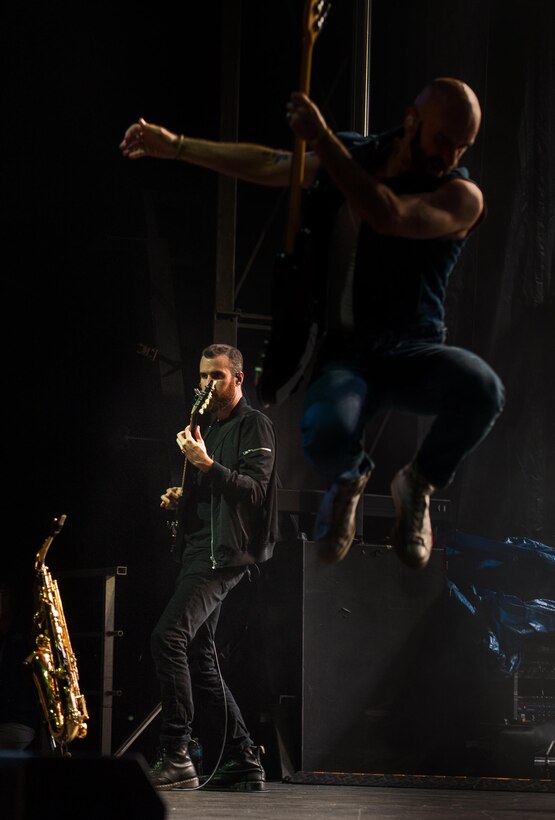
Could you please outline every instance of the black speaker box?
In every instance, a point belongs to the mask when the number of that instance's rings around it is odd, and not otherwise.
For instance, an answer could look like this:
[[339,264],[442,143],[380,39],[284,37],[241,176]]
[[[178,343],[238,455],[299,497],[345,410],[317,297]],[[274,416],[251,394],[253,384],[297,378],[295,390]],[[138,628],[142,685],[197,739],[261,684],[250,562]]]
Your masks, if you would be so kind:
[[389,547],[355,544],[342,562],[329,566],[319,561],[313,545],[306,543],[304,554],[302,770],[386,772],[420,771],[427,748],[435,733],[438,711],[435,707],[438,694],[434,679],[434,653],[438,649],[437,628],[446,589],[446,581],[443,551],[435,550],[426,570],[416,571],[405,567]]
[[161,798],[149,781],[145,763],[140,755],[118,759],[106,757],[33,757],[22,753],[18,756],[13,753],[0,754],[0,816],[5,820],[103,820],[145,820],[165,820],[166,808]]
[[453,711],[463,720],[460,689],[463,684],[451,656],[460,649],[452,634],[453,624],[446,611],[449,599],[444,550],[434,548],[429,565],[422,571],[405,567],[388,545],[355,542],[344,560],[331,566],[320,561],[314,542],[300,541],[278,543],[273,560],[263,565],[268,677],[279,698],[273,719],[286,751],[281,768],[333,772],[420,772],[451,768],[458,770],[459,762],[452,759],[459,735],[453,723]]

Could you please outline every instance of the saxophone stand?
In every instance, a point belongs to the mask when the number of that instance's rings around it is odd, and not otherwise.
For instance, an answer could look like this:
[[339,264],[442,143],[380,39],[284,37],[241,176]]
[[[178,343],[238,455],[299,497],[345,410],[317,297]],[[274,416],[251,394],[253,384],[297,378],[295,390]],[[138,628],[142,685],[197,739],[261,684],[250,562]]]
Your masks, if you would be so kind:
[[131,746],[135,741],[157,716],[161,710],[161,703],[160,702],[147,716],[131,734],[118,749],[114,752],[113,757],[116,758],[120,758]]
[[41,732],[43,732],[43,739],[41,740],[41,744],[44,754],[48,756],[67,758],[71,758],[72,755],[68,748],[68,744],[58,742],[52,735],[48,724],[45,720],[41,725]]

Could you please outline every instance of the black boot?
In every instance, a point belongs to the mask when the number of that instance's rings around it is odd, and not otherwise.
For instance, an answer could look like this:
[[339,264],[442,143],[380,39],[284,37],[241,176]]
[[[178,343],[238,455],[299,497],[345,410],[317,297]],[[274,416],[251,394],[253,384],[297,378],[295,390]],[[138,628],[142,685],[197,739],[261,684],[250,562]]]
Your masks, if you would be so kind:
[[156,789],[167,790],[174,788],[195,788],[199,786],[199,779],[194,765],[189,754],[188,741],[166,741],[160,750],[158,757],[149,772],[149,777],[152,784]]
[[265,773],[260,761],[260,751],[264,752],[263,747],[251,746],[244,750],[234,750],[230,751],[212,777],[206,781],[206,788],[223,789],[238,791],[259,791],[264,789],[265,779]]

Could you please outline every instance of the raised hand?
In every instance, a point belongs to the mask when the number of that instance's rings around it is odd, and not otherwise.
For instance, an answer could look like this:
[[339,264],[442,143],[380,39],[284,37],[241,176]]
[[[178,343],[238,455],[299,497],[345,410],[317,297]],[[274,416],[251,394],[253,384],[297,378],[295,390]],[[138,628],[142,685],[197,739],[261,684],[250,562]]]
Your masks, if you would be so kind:
[[328,126],[323,116],[318,108],[306,94],[299,92],[293,92],[290,97],[287,107],[286,117],[290,126],[296,135],[309,143],[317,141],[323,133],[328,133]]
[[176,159],[178,152],[178,146],[183,138],[160,126],[148,123],[141,117],[138,122],[132,124],[126,131],[123,139],[119,146],[124,156],[130,159],[136,159],[147,156],[165,159]]
[[200,427],[197,425],[194,430],[194,436],[189,425],[184,430],[179,432],[176,439],[178,446],[189,462],[200,469],[201,471],[205,472],[212,466],[213,462],[207,452],[205,443],[200,432]]

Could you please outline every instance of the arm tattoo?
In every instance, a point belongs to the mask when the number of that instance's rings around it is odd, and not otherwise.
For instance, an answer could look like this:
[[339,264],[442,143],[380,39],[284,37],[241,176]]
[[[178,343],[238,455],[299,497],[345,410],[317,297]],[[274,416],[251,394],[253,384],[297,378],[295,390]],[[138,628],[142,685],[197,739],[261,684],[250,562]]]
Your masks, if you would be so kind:
[[289,155],[283,152],[278,152],[276,151],[271,154],[271,161],[276,164],[286,161],[289,159]]

